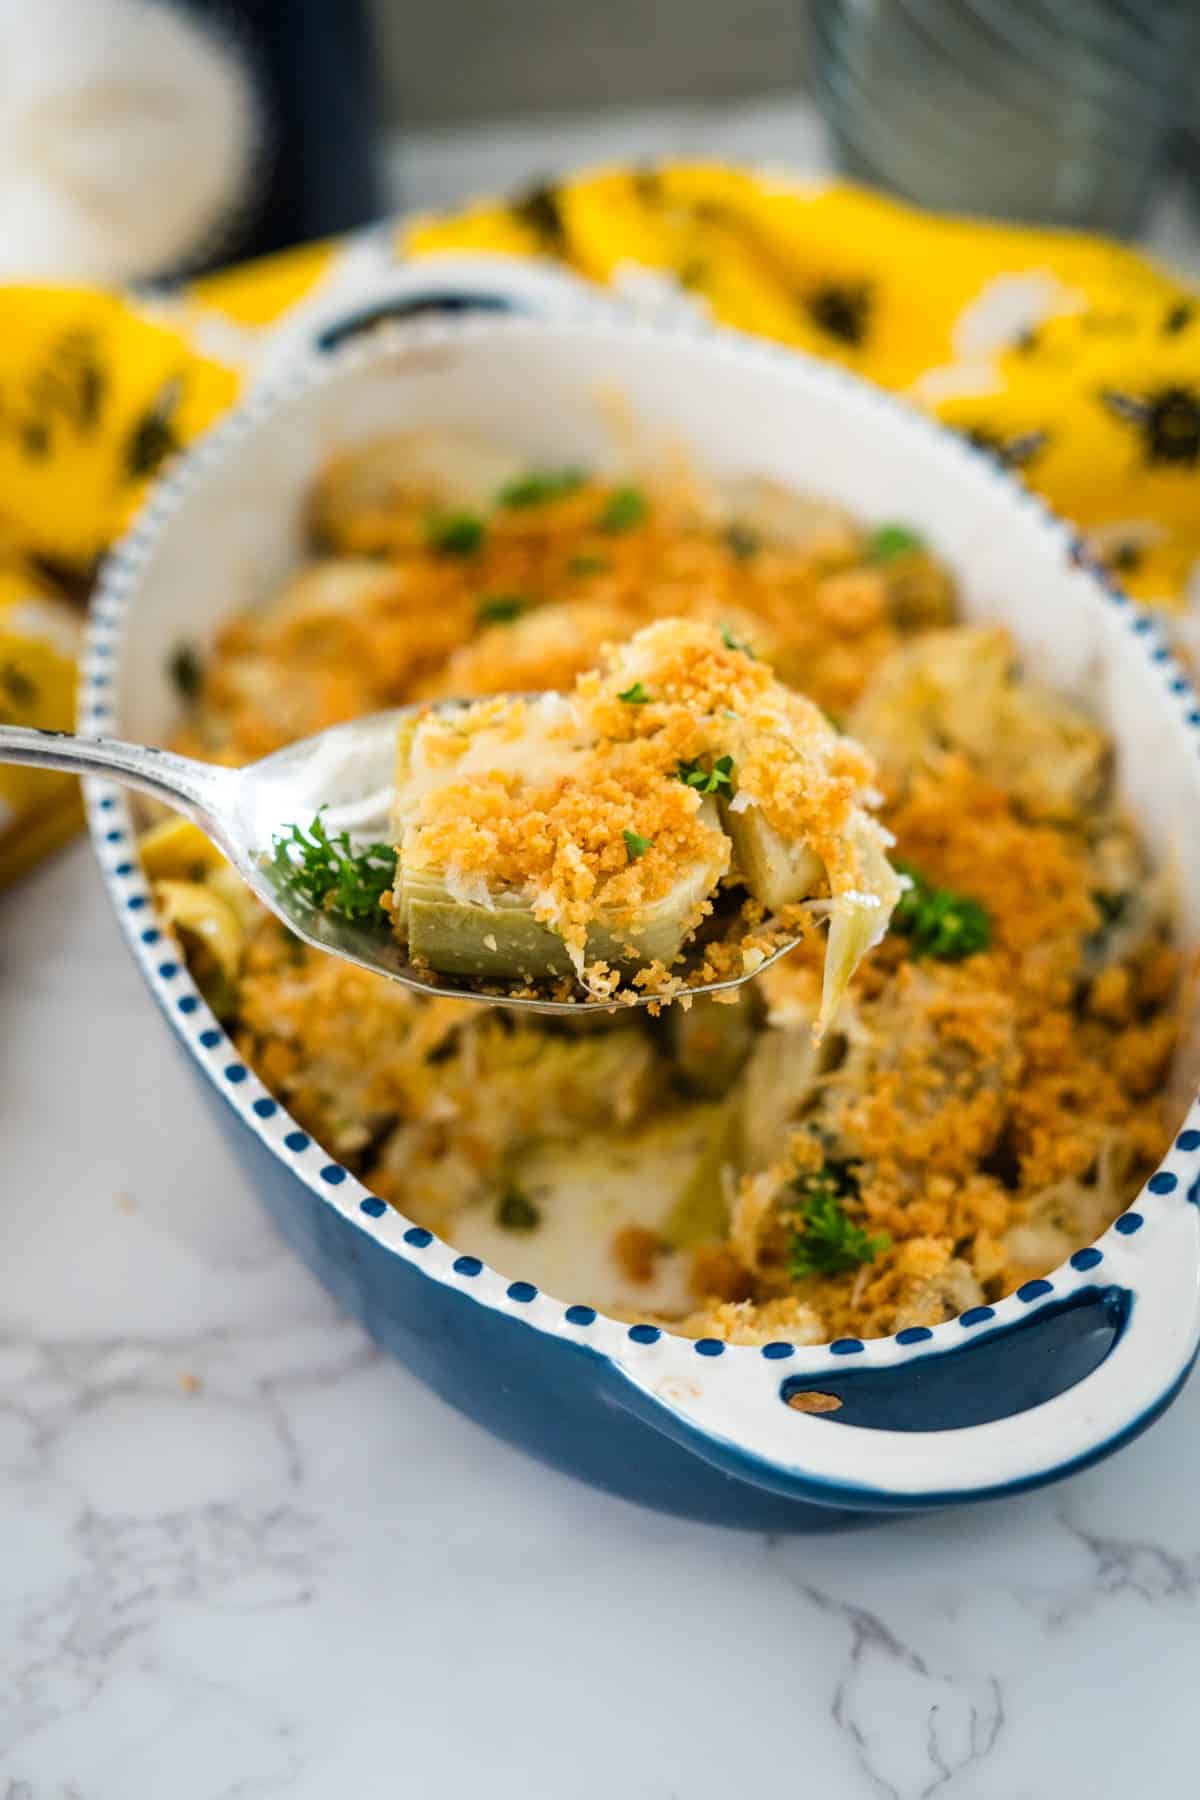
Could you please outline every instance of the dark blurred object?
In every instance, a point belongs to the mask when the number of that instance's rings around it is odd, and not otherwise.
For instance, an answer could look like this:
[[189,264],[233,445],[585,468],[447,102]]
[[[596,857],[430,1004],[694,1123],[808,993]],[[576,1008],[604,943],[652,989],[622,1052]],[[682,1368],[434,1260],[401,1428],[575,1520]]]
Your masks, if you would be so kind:
[[1183,175],[1187,193],[1194,213],[1200,216],[1200,22],[1196,28],[1190,77],[1184,99],[1176,143],[1176,161]]
[[884,186],[919,204],[950,210],[1128,234],[1136,228],[1155,178],[1165,163],[1173,121],[1180,117],[1186,85],[1193,78],[1196,7],[1177,0],[810,0],[815,82],[841,167],[854,178]]
[[378,148],[378,124],[371,72],[371,47],[364,6],[357,0],[181,0],[185,10],[210,23],[218,37],[230,37],[249,68],[261,106],[261,150],[254,191],[247,195],[243,214],[220,244],[218,261],[227,263],[358,227],[379,216],[383,200]]

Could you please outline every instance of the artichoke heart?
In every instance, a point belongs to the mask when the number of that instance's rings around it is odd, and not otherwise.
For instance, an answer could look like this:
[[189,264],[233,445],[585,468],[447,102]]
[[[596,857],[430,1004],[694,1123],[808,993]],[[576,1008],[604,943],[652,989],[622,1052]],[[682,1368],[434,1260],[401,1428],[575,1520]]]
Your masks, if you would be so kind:
[[[570,977],[581,965],[561,933],[539,917],[539,901],[530,895],[503,891],[481,899],[465,896],[459,883],[445,870],[405,868],[402,857],[398,865],[393,918],[407,941],[410,957],[444,973],[484,979],[531,981],[548,977]],[[648,904],[636,917],[607,917],[601,912],[588,927],[582,953],[583,966],[601,963],[628,971],[658,962],[669,968],[696,927],[705,901],[723,873],[725,858],[716,855],[710,862],[684,871],[661,899]]]
[[822,1030],[862,954],[882,934],[899,891],[868,808],[873,770],[863,751],[837,733],[813,703],[781,684],[729,631],[675,618],[659,621],[605,652],[600,669],[579,676],[571,692],[443,704],[405,721],[398,736],[393,824],[397,858],[392,920],[412,959],[450,975],[503,982],[577,977],[596,994],[637,973],[659,993],[714,907],[719,887],[741,888],[758,905],[724,910],[723,968],[748,971],[764,958],[760,929],[783,944],[799,927],[787,909],[806,901],[832,914]]

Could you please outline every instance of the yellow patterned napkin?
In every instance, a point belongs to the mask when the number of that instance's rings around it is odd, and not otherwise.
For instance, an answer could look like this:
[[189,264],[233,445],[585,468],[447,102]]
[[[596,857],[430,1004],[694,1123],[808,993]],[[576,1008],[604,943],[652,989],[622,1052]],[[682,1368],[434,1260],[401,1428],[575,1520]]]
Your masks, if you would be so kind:
[[[71,288],[0,288],[0,721],[68,729],[74,720],[75,662],[80,630],[79,599],[101,553],[125,526],[157,468],[227,407],[238,389],[236,372],[197,352],[184,336],[118,296]],[[0,766],[0,884],[21,872],[76,829],[81,817],[77,785],[71,778]]]
[[[997,456],[1083,529],[1092,549],[1137,596],[1182,614],[1200,579],[1200,297],[1135,252],[1099,239],[936,217],[844,184],[803,185],[786,177],[706,163],[591,172],[517,197],[399,224],[393,239],[399,257],[462,250],[553,258],[585,277],[644,295],[648,284],[726,324],[831,358],[914,400]],[[316,245],[205,279],[174,299],[154,304],[75,288],[0,288],[0,718],[60,726],[71,716],[73,612],[57,590],[80,591],[161,464],[231,404],[267,333],[356,254],[355,245]],[[0,883],[59,840],[78,818],[73,787],[61,779],[0,768]]]
[[938,217],[847,185],[802,186],[787,178],[708,164],[668,164],[651,171],[607,170],[527,194],[514,205],[482,204],[450,217],[418,220],[403,235],[410,253],[466,248],[554,256],[589,278],[619,283],[632,267],[655,270],[696,298],[716,320],[832,359],[909,397],[992,451],[1088,533],[1098,554],[1115,565],[1132,592],[1166,604],[1181,604],[1189,574],[1200,565],[1200,297],[1137,253],[1102,239]]

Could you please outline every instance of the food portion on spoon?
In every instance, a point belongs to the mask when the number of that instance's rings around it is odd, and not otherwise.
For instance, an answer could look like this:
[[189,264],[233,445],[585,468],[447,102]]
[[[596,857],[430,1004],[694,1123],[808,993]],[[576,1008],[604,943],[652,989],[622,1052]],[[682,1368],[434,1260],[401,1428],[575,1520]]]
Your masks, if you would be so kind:
[[820,1031],[830,1022],[859,960],[883,936],[902,887],[886,857],[887,835],[872,813],[874,769],[864,750],[837,732],[814,703],[785,685],[727,632],[693,621],[666,618],[605,652],[599,668],[578,678],[571,692],[496,698],[414,712],[400,722],[392,813],[395,877],[389,891],[387,846],[352,853],[317,826],[277,845],[276,857],[322,904],[361,916],[380,906],[415,967],[496,995],[613,1004],[668,1001],[695,990],[748,979],[774,954],[828,923]]

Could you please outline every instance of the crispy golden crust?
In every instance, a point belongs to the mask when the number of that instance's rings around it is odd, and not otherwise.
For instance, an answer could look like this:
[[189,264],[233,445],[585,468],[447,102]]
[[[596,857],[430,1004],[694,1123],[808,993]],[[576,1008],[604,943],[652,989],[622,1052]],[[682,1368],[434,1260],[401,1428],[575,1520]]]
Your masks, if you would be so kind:
[[[424,695],[566,688],[578,677],[619,752],[621,779],[600,837],[629,826],[643,836],[695,829],[689,789],[674,783],[674,813],[649,812],[666,758],[700,753],[669,707],[713,707],[719,690],[752,717],[766,702],[771,668],[805,694],[785,696],[787,715],[809,719],[813,702],[842,723],[862,699],[896,858],[984,905],[992,925],[988,948],[958,964],[914,956],[911,941],[894,932],[862,962],[846,1017],[807,1067],[825,938],[817,932],[755,983],[753,1044],[734,1099],[766,1069],[768,1099],[793,1080],[795,1095],[769,1114],[764,1144],[745,1160],[745,1124],[721,1176],[729,1193],[728,1231],[684,1252],[696,1305],[671,1328],[745,1343],[873,1335],[936,1321],[1009,1291],[1099,1232],[1127,1203],[1167,1137],[1159,1094],[1176,1037],[1178,968],[1130,832],[1096,800],[1106,749],[1097,731],[1020,685],[1005,692],[1007,649],[990,634],[947,633],[941,645],[916,634],[947,623],[947,581],[931,558],[905,558],[903,569],[869,564],[851,526],[796,549],[768,533],[748,556],[684,482],[647,493],[642,523],[621,533],[600,526],[613,490],[594,481],[528,510],[489,509],[478,553],[454,556],[432,548],[425,523],[442,490],[393,488],[342,470],[324,486],[318,506],[324,555],[268,607],[225,628],[183,741],[197,753],[236,763],[342,718]],[[354,1164],[377,1192],[451,1234],[465,1205],[494,1194],[524,1145],[543,1138],[619,1140],[646,1121],[689,1109],[661,1024],[625,1015],[596,1035],[547,1032],[451,1000],[428,1003],[293,943],[272,920],[251,926],[240,957],[233,1024],[244,1055],[330,1151]],[[846,803],[874,778],[854,748],[830,753],[816,791],[731,735],[739,779],[780,826],[821,834],[840,881],[855,877],[837,858]],[[847,1211],[884,1248],[856,1269],[794,1278],[789,1268],[798,1187],[830,1153],[855,1174]],[[710,629],[657,647],[663,701],[636,708],[613,700],[602,648],[670,617]],[[979,708],[952,707],[915,741],[903,683],[989,658],[993,730]],[[636,1283],[670,1258],[653,1230],[596,1239]],[[610,869],[597,848],[587,878],[641,899],[658,877],[651,854]],[[712,646],[712,629],[755,647],[758,664]],[[764,909],[747,908],[742,942],[753,947]],[[549,835],[534,848],[542,872],[554,866]],[[501,851],[527,866],[531,847],[512,840]],[[714,974],[735,969],[720,945],[710,952]],[[520,601],[497,619],[496,598]]]
[[[399,847],[403,869],[445,871],[457,887],[490,895],[513,893],[534,897],[534,913],[582,954],[589,926],[600,917],[619,933],[676,889],[682,870],[707,867],[709,894],[731,865],[728,843],[696,788],[680,778],[680,770],[728,759],[727,786],[741,804],[756,806],[785,842],[806,846],[820,859],[834,895],[867,887],[856,834],[875,772],[860,748],[836,733],[815,704],[782,684],[769,669],[712,626],[672,618],[645,628],[625,644],[606,648],[599,671],[581,676],[565,701],[495,700],[421,720],[407,747],[412,801],[401,786],[398,803],[406,821]],[[748,917],[738,950],[754,947],[755,920]]]

